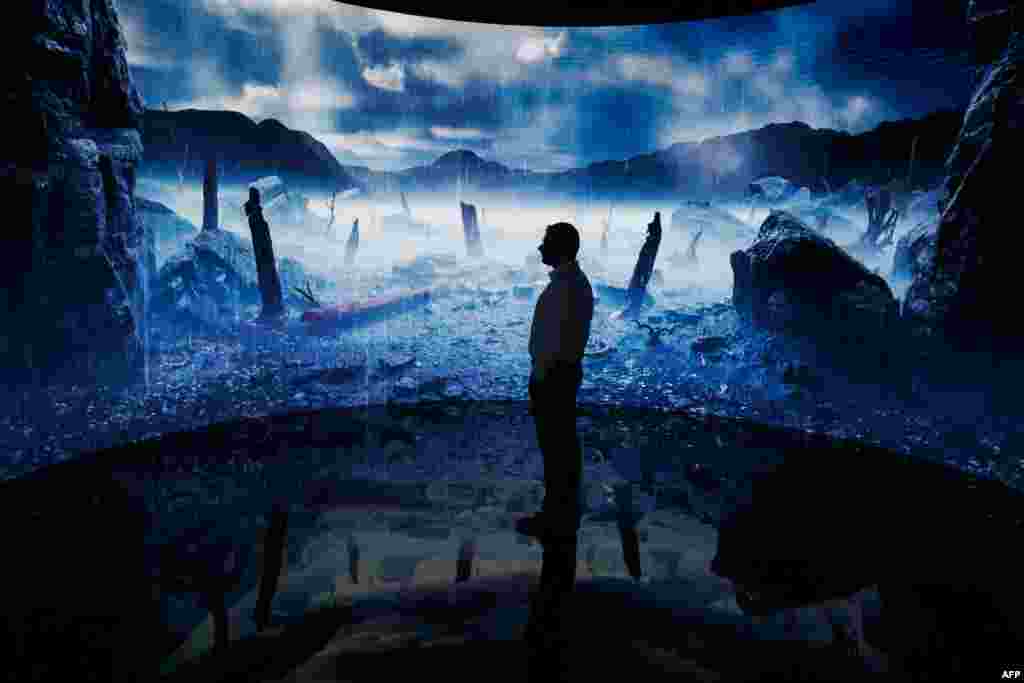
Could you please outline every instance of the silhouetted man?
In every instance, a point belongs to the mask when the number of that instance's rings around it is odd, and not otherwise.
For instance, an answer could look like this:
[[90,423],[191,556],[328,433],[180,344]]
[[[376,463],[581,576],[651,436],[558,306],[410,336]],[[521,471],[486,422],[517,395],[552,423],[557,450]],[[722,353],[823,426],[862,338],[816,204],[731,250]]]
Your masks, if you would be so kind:
[[576,396],[582,381],[582,360],[589,337],[594,307],[593,292],[589,281],[576,261],[580,243],[579,234],[572,224],[562,222],[548,226],[539,250],[543,264],[555,268],[550,274],[551,281],[541,294],[536,304],[529,343],[532,368],[529,386],[529,399],[544,463],[545,496],[541,513],[518,521],[515,528],[521,533],[539,538],[551,535],[575,536],[580,520],[580,484],[582,472],[582,454],[576,430]]

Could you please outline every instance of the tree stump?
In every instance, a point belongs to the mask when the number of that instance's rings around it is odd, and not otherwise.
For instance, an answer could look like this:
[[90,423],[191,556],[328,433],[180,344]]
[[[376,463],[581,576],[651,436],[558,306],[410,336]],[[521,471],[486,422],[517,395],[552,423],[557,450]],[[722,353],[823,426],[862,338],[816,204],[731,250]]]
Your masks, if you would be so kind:
[[218,230],[218,173],[216,156],[212,153],[207,156],[206,161],[203,186],[203,230]]
[[646,293],[646,289],[652,275],[657,254],[660,245],[662,234],[662,229],[660,219],[660,212],[656,212],[653,220],[648,226],[648,232],[644,243],[641,248],[633,274],[628,286],[626,313],[633,315],[638,313]]
[[263,306],[260,318],[265,319],[277,319],[284,315],[283,295],[275,260],[269,226],[263,216],[258,188],[250,188],[250,200],[244,205],[250,228],[256,261],[258,281]]

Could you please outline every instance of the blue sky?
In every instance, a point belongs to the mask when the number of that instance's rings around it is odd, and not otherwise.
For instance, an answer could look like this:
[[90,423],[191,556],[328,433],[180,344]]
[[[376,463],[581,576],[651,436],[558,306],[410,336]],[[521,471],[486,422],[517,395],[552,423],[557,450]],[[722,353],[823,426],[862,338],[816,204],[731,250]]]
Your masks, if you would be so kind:
[[953,0],[821,0],[811,5],[748,16],[700,22],[595,29],[516,27],[453,22],[371,10],[326,0],[117,0],[132,74],[148,107],[232,109],[259,121],[271,117],[316,136],[344,163],[390,171],[430,162],[449,149],[470,148],[485,158],[538,171],[559,170],[606,159],[621,159],[685,142],[793,120],[857,133],[888,119],[919,116],[941,108],[965,107],[971,93],[961,3]]

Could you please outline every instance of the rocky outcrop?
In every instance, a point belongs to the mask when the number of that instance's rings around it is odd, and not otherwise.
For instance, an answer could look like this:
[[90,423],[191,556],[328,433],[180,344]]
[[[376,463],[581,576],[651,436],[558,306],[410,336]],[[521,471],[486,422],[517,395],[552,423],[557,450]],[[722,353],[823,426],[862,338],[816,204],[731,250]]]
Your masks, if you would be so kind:
[[893,324],[898,317],[898,305],[884,279],[870,271],[830,240],[820,235],[791,214],[774,210],[762,225],[752,246],[745,250],[734,252],[730,259],[734,275],[733,303],[741,315],[762,327],[827,337],[872,337]]
[[5,109],[7,120],[19,136],[0,172],[0,193],[27,209],[28,221],[19,220],[4,231],[5,266],[0,277],[0,327],[5,335],[0,346],[0,363],[11,381],[94,381],[98,379],[131,378],[142,367],[143,311],[143,234],[136,216],[134,196],[136,169],[143,151],[138,130],[143,105],[128,73],[124,39],[112,0],[87,3],[28,3],[29,51],[19,62],[23,71],[10,83]]
[[[225,230],[201,231],[183,250],[170,258],[160,271],[153,289],[150,310],[155,319],[168,321],[181,325],[222,332],[233,330],[240,320],[257,314],[261,300],[254,251],[251,241]],[[305,300],[294,291],[309,282],[314,292],[329,287],[325,278],[310,275],[294,258],[277,258],[277,265],[285,302],[301,307]]]
[[186,110],[177,111],[146,110],[143,119],[142,135],[146,150],[142,168],[147,175],[175,177],[183,167],[186,180],[196,181],[203,177],[203,164],[208,155],[216,154],[222,182],[247,184],[269,175],[276,175],[295,188],[310,188],[324,191],[345,190],[358,185],[325,146],[306,132],[289,129],[275,119],[267,119],[258,124],[241,113],[228,111]]
[[[136,209],[146,240],[152,240],[152,264],[145,267],[154,277],[170,256],[181,249],[186,240],[198,234],[198,228],[178,215],[173,210],[161,203],[136,196]],[[149,247],[147,247],[147,259],[149,255]]]
[[967,109],[958,141],[949,157],[946,190],[949,200],[939,223],[933,264],[917,273],[905,299],[903,313],[911,332],[919,339],[931,339],[957,348],[1000,353],[1019,353],[1022,340],[1017,319],[1005,309],[1006,282],[1013,277],[1024,240],[1013,219],[1020,212],[1015,190],[1007,182],[1007,172],[1018,165],[1024,119],[1024,91],[1020,70],[1024,54],[1024,40],[1018,32],[1012,33],[998,60],[987,69]]
[[897,241],[892,270],[892,278],[902,280],[912,280],[920,273],[927,272],[934,262],[935,249],[938,227],[938,220],[928,220],[920,223],[906,233]]

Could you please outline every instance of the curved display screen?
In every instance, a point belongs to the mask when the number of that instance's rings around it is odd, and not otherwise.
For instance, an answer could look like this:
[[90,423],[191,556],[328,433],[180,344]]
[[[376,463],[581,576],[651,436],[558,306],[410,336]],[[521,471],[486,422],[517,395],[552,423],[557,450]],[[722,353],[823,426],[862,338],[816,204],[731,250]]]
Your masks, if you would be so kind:
[[[87,565],[91,555],[111,558],[75,614],[100,614],[122,585],[148,645],[103,665],[188,677],[227,651],[255,667],[257,632],[304,633],[272,681],[311,663],[342,623],[372,623],[371,613],[506,606],[540,569],[541,546],[578,523],[578,582],[691,583],[699,630],[720,618],[760,634],[754,615],[783,614],[788,639],[853,638],[865,667],[912,651],[804,620],[802,608],[876,614],[880,578],[835,537],[879,537],[879,547],[906,554],[899,538],[924,538],[900,491],[921,484],[922,508],[967,510],[1009,523],[1022,470],[1013,447],[1019,410],[994,381],[1008,369],[985,344],[1015,343],[994,306],[990,244],[971,236],[1004,201],[990,191],[1016,127],[1008,97],[1017,62],[1004,9],[896,0],[751,3],[635,22],[531,13],[505,24],[455,21],[318,0],[119,0],[115,3],[47,3],[38,8],[26,78],[10,95],[19,137],[2,182],[32,210],[32,224],[7,230],[0,471],[29,555],[60,561],[43,538],[67,537]],[[501,640],[504,627],[494,613],[461,621],[462,637]],[[38,568],[19,574],[33,600],[63,581]],[[728,678],[759,657],[701,657],[690,655]],[[412,638],[434,643],[455,619],[447,612]],[[753,475],[795,459],[777,487]],[[50,624],[28,602],[12,612]],[[967,476],[994,486],[980,497]]]

